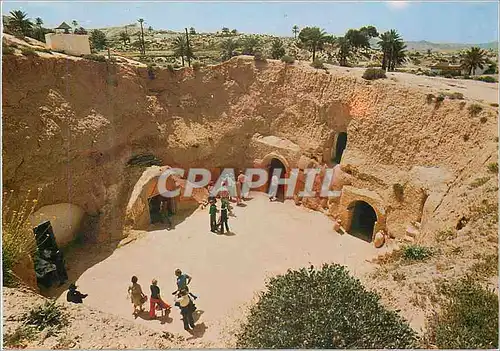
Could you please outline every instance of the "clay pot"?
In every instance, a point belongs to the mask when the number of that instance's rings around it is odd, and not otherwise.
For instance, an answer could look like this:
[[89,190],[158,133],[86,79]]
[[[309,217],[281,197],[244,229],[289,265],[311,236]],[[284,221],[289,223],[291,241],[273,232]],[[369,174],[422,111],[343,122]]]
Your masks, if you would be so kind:
[[383,232],[380,231],[376,233],[373,241],[376,248],[379,248],[383,246],[385,241],[385,237],[383,233]]

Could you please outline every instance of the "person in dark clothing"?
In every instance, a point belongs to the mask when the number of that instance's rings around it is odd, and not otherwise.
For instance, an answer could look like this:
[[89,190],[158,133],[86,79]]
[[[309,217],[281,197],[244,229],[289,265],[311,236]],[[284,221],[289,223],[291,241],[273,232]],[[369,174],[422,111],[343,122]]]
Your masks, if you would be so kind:
[[156,307],[157,305],[163,310],[169,311],[171,308],[171,306],[163,301],[160,295],[160,289],[157,285],[157,280],[153,278],[150,288],[151,292],[150,303],[150,308],[149,315],[150,313],[150,318],[155,318],[156,316]]
[[77,289],[76,291],[77,287],[73,282],[72,284],[70,284],[67,294],[67,300],[68,302],[79,303],[83,303],[83,299],[87,297],[89,295],[80,293]]
[[189,296],[188,291],[184,289],[182,289],[179,294],[176,300],[176,305],[180,308],[183,319],[184,329],[189,332],[190,332],[195,328],[195,324],[193,316],[193,313],[196,309],[193,302]]
[[213,199],[210,206],[209,210],[210,218],[210,222],[211,232],[214,232],[214,234],[217,230],[217,221],[216,216],[217,210],[216,201],[217,200]]
[[228,224],[228,206],[224,201],[221,206],[220,227],[221,225],[221,234],[224,234],[224,225],[228,233],[230,232]]

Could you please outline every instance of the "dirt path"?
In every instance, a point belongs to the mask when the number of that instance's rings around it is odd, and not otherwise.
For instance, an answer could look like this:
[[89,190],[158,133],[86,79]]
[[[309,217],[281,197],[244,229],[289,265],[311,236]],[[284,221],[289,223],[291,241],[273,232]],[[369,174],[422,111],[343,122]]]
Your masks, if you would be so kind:
[[[149,286],[152,278],[156,278],[166,301],[173,304],[171,292],[175,289],[174,269],[180,268],[192,276],[191,290],[200,297],[196,302],[199,310],[204,312],[199,316],[197,329],[193,338],[224,346],[226,321],[233,321],[241,315],[243,307],[251,301],[255,293],[263,289],[266,277],[285,272],[289,268],[296,268],[328,262],[334,262],[346,265],[353,274],[361,276],[375,267],[365,261],[385,251],[376,249],[370,244],[348,235],[340,235],[332,230],[332,223],[325,215],[294,205],[291,201],[284,203],[270,203],[264,194],[256,193],[253,199],[247,202],[247,206],[234,208],[236,217],[230,217],[229,223],[233,235],[215,235],[209,231],[208,210],[199,210],[171,231],[162,230],[152,231],[140,239],[114,251],[109,257],[84,272],[77,281],[81,291],[89,294],[85,304],[106,312],[115,314],[134,321],[131,304],[127,298],[126,291],[132,275],[137,275],[144,291],[149,295]],[[147,315],[138,317],[135,321],[158,330],[166,330],[190,337],[183,329],[178,308],[174,308],[169,317],[162,320],[147,320]]]

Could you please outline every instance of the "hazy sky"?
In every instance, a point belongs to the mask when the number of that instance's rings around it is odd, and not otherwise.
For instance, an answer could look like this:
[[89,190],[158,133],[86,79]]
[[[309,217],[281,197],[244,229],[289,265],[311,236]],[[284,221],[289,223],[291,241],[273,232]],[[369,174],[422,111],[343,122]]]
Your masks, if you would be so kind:
[[20,9],[28,13],[30,18],[42,17],[46,27],[55,27],[65,20],[69,25],[72,20],[77,20],[83,27],[90,28],[116,26],[133,23],[139,18],[144,18],[146,25],[158,29],[181,30],[185,27],[195,27],[198,32],[220,30],[223,26],[243,32],[283,35],[292,35],[291,28],[296,23],[299,27],[308,26],[318,26],[335,35],[342,35],[348,28],[356,28],[366,25],[374,25],[381,31],[394,28],[399,31],[405,40],[426,40],[436,42],[482,43],[498,40],[498,1],[478,2],[440,2],[436,1],[428,2],[395,1],[383,2],[338,2],[334,1],[322,2],[234,1],[131,2],[97,1],[93,2],[75,1],[13,1],[5,0],[2,4],[4,14],[12,10]]

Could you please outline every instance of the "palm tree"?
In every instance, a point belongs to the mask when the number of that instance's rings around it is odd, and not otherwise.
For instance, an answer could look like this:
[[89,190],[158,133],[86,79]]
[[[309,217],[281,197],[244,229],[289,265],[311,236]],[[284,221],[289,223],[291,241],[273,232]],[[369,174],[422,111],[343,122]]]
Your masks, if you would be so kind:
[[330,37],[326,33],[325,31],[317,27],[304,27],[300,32],[298,37],[301,42],[308,50],[312,52],[312,60],[315,60],[316,51],[323,49],[323,45],[328,41]]
[[477,68],[483,69],[484,65],[487,63],[486,52],[478,47],[471,47],[470,49],[461,54],[461,63],[464,68],[468,70],[468,75],[474,75]]
[[73,19],[72,24],[75,28],[78,27],[78,23],[75,19],[74,21]]
[[400,64],[404,61],[405,55],[405,50],[406,46],[400,36],[395,29],[393,29],[380,35],[381,40],[377,43],[382,50],[383,54],[382,65],[382,69],[390,71],[394,71],[396,66]]
[[137,20],[140,24],[141,30],[141,51],[142,55],[145,55],[145,49],[144,34],[143,25],[144,19],[141,18]]
[[297,35],[299,32],[299,27],[296,25],[295,24],[292,28],[292,32],[294,33],[294,39],[297,39]]
[[23,35],[24,36],[28,36],[33,26],[33,24],[28,18],[26,13],[19,10],[14,10],[16,11],[11,11],[10,14],[9,27],[11,27],[13,31]]
[[35,20],[35,22],[37,26],[37,27],[41,28],[41,27],[43,24],[43,20],[39,17],[38,16]]
[[173,46],[174,56],[179,57],[181,57],[182,64],[184,67],[185,61],[184,62],[185,57],[189,59],[193,58],[194,56],[191,49],[188,45],[186,39],[187,38],[183,35],[179,35],[181,36],[176,37],[173,42]]

